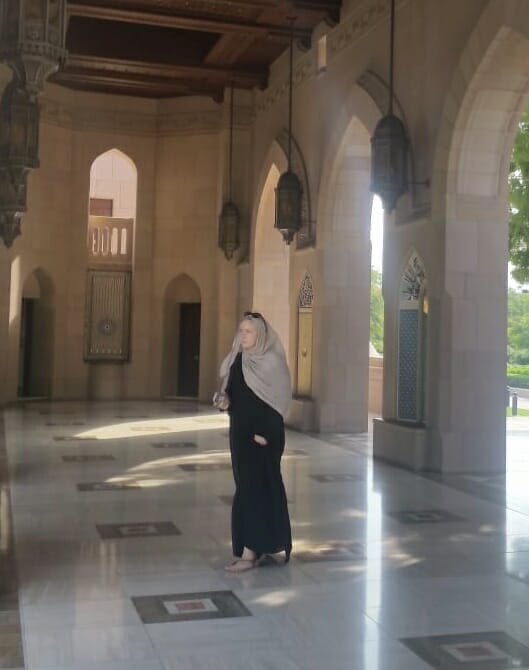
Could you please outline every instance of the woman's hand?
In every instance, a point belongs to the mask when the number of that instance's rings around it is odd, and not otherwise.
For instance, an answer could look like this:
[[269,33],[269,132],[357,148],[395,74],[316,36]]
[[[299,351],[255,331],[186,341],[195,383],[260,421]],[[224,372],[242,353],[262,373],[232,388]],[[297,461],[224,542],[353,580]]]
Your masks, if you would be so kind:
[[229,408],[230,404],[230,400],[227,394],[223,392],[218,392],[220,393],[215,393],[213,399],[213,403],[214,407],[215,407],[221,411],[225,411]]
[[258,444],[262,446],[266,446],[268,444],[267,440],[263,436],[256,434],[254,436],[254,441]]

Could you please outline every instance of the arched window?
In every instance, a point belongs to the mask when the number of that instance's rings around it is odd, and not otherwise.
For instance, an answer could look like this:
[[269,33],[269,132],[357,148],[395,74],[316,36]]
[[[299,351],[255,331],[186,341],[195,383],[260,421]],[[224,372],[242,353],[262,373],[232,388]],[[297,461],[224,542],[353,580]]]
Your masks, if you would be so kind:
[[96,158],[91,166],[90,181],[87,246],[88,264],[85,340],[85,359],[89,361],[98,360],[118,361],[128,360],[130,352],[131,283],[133,267],[133,246],[136,209],[137,171],[131,159],[116,149],[111,149]]
[[297,363],[297,382],[296,387],[298,396],[309,397],[312,395],[312,358],[313,348],[312,344],[313,334],[313,317],[312,313],[314,294],[312,279],[308,272],[304,278],[299,292],[298,305],[298,340]]
[[398,329],[398,362],[397,399],[398,419],[406,422],[423,423],[425,416],[425,386],[428,302],[426,277],[423,262],[414,250],[410,255],[408,262],[401,277],[400,289]]
[[99,156],[92,164],[90,174],[89,218],[88,223],[88,254],[90,267],[113,266],[132,268],[132,245],[136,208],[137,172],[133,162],[124,154],[115,148]]

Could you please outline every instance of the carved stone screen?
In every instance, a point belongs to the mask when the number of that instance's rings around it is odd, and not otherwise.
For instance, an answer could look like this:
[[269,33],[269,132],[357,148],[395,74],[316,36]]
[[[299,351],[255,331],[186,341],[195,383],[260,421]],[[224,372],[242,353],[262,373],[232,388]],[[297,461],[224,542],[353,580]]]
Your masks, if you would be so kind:
[[131,277],[130,271],[118,271],[90,270],[88,274],[85,331],[85,360],[94,361],[94,360],[121,361],[128,360],[129,356]]

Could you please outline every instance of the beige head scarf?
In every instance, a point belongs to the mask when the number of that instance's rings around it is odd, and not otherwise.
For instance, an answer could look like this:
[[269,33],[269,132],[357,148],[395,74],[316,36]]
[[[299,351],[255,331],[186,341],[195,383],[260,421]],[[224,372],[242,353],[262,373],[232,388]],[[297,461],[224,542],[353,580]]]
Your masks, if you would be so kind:
[[[257,329],[257,338],[255,346],[248,350],[242,350],[242,367],[244,380],[251,390],[261,399],[277,411],[284,418],[288,410],[292,395],[290,377],[284,349],[277,334],[270,324],[260,317],[246,316]],[[220,373],[222,381],[221,390],[225,390],[228,381],[230,369],[237,355],[241,350],[240,337],[238,332],[234,340],[231,351],[221,364]]]

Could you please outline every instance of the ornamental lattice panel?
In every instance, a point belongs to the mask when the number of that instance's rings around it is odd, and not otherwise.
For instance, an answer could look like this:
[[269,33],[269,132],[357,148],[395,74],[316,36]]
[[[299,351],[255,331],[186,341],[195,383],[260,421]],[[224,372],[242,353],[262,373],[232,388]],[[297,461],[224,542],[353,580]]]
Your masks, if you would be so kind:
[[130,336],[131,273],[127,271],[113,271],[89,270],[87,278],[87,294],[85,318],[85,361],[124,361],[129,359]]

